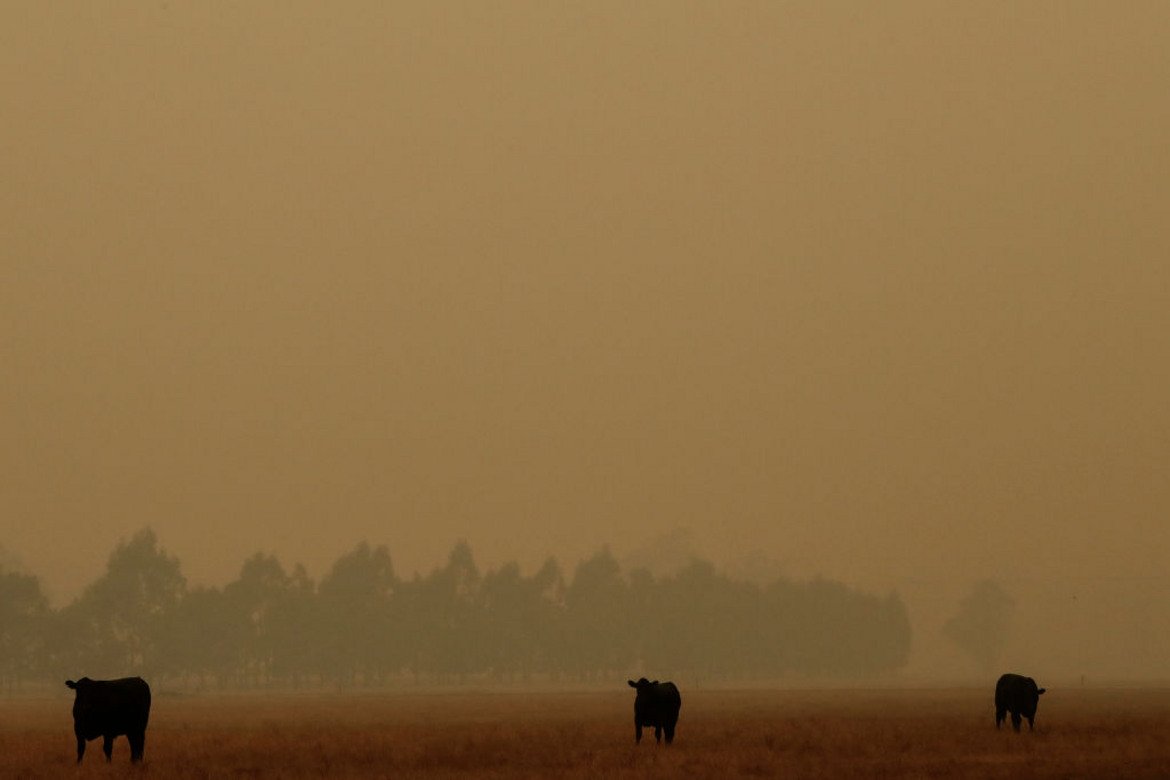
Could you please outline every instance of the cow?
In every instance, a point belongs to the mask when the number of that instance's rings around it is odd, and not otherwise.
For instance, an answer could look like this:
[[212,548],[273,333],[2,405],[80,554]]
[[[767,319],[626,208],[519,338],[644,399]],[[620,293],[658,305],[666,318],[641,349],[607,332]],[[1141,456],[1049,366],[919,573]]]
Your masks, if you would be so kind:
[[995,692],[996,725],[999,729],[1005,718],[1006,713],[1010,712],[1013,729],[1018,732],[1021,726],[1021,718],[1027,718],[1030,730],[1034,730],[1034,720],[1040,695],[1047,689],[1039,688],[1033,678],[1011,673],[1001,675],[997,682]]
[[142,761],[151,700],[150,688],[142,678],[135,677],[112,680],[94,680],[84,677],[77,681],[68,680],[65,685],[76,692],[73,709],[74,727],[77,743],[77,763],[82,761],[87,741],[103,736],[103,749],[107,762],[111,761],[113,741],[116,736],[125,735],[130,743],[132,763]]
[[648,681],[644,676],[637,681],[628,680],[628,684],[637,690],[634,706],[635,736],[636,744],[640,743],[643,727],[654,727],[656,742],[660,743],[664,731],[667,745],[672,743],[681,705],[681,697],[677,688],[673,682]]

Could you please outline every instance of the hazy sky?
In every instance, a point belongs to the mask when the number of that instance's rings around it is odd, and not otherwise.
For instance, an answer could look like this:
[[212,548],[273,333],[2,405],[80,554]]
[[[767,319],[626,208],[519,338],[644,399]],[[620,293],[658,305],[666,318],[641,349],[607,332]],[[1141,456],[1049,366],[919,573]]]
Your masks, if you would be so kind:
[[619,553],[681,526],[717,561],[760,552],[796,576],[823,575],[874,588],[1027,576],[1046,582],[1164,582],[1170,559],[1170,4],[1163,2],[581,2],[257,2],[5,3],[0,13],[0,541],[57,594],[69,594],[99,574],[114,543],[149,524],[195,582],[225,583],[252,551],[269,551],[316,574],[361,539],[388,545],[401,572],[431,568],[463,537],[485,564],[556,554],[569,564],[607,542]]

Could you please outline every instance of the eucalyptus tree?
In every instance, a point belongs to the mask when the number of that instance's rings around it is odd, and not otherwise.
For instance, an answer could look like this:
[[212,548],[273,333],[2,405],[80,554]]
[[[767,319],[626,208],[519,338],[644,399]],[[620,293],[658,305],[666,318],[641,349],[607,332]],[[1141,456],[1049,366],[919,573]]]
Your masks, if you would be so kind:
[[0,687],[10,691],[43,670],[41,662],[44,657],[47,623],[50,613],[47,599],[42,591],[39,579],[32,575],[0,569]]

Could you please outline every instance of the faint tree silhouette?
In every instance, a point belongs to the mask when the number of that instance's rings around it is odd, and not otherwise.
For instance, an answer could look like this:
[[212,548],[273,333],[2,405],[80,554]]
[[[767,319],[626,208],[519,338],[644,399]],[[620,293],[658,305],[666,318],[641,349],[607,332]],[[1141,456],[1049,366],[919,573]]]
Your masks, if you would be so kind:
[[398,626],[396,597],[399,587],[389,553],[384,546],[373,549],[364,541],[352,551],[339,558],[318,586],[318,616],[315,627],[320,633],[322,651],[328,667],[325,671],[341,685],[353,685],[360,673],[366,685],[383,680],[387,674],[399,670],[405,661],[405,643]]
[[[911,632],[905,607],[898,595],[872,596],[832,581],[793,582],[780,578],[764,586],[728,577],[709,562],[695,559],[677,571],[657,576],[642,568],[625,574],[607,547],[577,565],[568,585],[555,558],[527,578],[513,561],[481,575],[467,542],[456,543],[443,566],[406,582],[397,579],[388,550],[363,543],[337,559],[318,587],[300,565],[288,572],[274,556],[257,553],[244,561],[238,577],[222,589],[201,587],[188,590],[177,559],[162,550],[148,528],[114,549],[105,572],[65,609],[50,611],[34,577],[0,572],[0,685],[32,674],[114,676],[137,673],[181,679],[202,688],[212,679],[220,686],[300,685],[314,678],[343,685],[382,684],[405,669],[439,684],[483,674],[506,680],[541,673],[589,678],[638,671],[715,678],[755,675],[866,676],[889,672],[907,662]],[[982,582],[947,626],[948,634],[984,665],[992,663],[1002,644],[1012,602],[993,585]]]
[[173,613],[166,636],[166,656],[173,665],[174,672],[185,678],[195,677],[195,687],[202,689],[207,686],[209,678],[213,678],[220,687],[226,687],[235,676],[239,659],[236,642],[232,640],[234,626],[223,591],[216,588],[199,587],[189,590]]
[[45,643],[45,633],[50,612],[47,599],[43,593],[38,578],[32,575],[0,570],[0,687],[10,691],[38,671],[38,659],[42,659]]
[[165,667],[165,661],[158,651],[163,643],[169,615],[185,594],[186,584],[178,559],[159,547],[156,535],[150,528],[138,532],[127,542],[119,544],[110,556],[105,573],[87,588],[67,610],[64,618],[74,642],[73,662],[88,674],[114,676],[135,673],[150,674]]
[[971,592],[960,603],[957,613],[944,624],[943,633],[974,661],[980,670],[987,673],[993,672],[1008,638],[1016,603],[999,585],[989,579],[976,582]]
[[469,545],[461,540],[452,548],[445,566],[434,570],[425,578],[417,578],[403,588],[405,621],[411,641],[409,652],[410,666],[416,675],[430,674],[447,681],[456,676],[461,678],[474,671],[483,670],[476,657],[481,653],[482,613],[480,607],[480,575]]
[[540,668],[547,669],[557,614],[561,605],[564,587],[558,563],[550,558],[532,577],[524,578],[517,563],[509,563],[485,575],[481,587],[482,618],[483,631],[480,662],[498,678],[513,678],[517,673],[526,677]]
[[310,613],[314,586],[300,565],[289,575],[274,556],[257,553],[245,561],[238,578],[223,589],[228,619],[224,628],[237,660],[237,668],[241,681],[248,686],[266,685],[290,675],[309,642],[308,625],[297,622]]
[[615,673],[628,668],[636,661],[639,627],[632,610],[629,587],[616,560],[608,548],[604,548],[591,558],[582,562],[576,567],[572,581],[565,593],[565,614],[560,641],[563,668],[584,679],[598,673]]

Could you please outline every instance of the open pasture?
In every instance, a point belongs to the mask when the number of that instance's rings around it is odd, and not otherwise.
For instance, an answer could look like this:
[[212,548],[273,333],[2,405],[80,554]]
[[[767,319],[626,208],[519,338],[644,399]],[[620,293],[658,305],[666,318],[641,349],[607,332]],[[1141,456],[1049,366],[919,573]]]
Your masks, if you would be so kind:
[[1035,732],[995,731],[990,689],[907,690],[739,691],[690,691],[682,680],[683,705],[674,746],[655,745],[651,731],[636,748],[632,723],[633,694],[622,681],[610,692],[505,692],[233,695],[201,696],[156,692],[142,767],[131,767],[125,738],[116,740],[112,765],[105,764],[98,740],[89,744],[83,765],[75,768],[69,693],[0,699],[0,776],[28,778],[88,777],[245,778],[373,777],[565,777],[770,776],[825,778],[856,777],[1165,777],[1170,771],[1170,690],[1050,688],[1041,703]]

